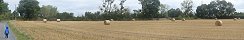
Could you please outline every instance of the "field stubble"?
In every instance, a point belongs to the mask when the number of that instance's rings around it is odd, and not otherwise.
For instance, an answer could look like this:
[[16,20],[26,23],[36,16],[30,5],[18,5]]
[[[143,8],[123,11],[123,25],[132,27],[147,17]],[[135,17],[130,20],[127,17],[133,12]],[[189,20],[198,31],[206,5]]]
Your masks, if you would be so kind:
[[223,26],[215,26],[215,20],[192,20],[182,21],[178,20],[174,22],[173,22],[169,20],[164,20],[162,21],[113,21],[112,20],[111,25],[105,25],[104,26],[103,21],[65,21],[59,22],[53,21],[49,21],[46,23],[41,22],[43,21],[19,21],[13,22],[11,23],[15,23],[16,27],[17,28],[21,31],[25,32],[26,33],[35,40],[197,40],[195,39],[200,40],[244,40],[244,24],[244,20],[235,21],[231,20],[222,20],[223,22]]

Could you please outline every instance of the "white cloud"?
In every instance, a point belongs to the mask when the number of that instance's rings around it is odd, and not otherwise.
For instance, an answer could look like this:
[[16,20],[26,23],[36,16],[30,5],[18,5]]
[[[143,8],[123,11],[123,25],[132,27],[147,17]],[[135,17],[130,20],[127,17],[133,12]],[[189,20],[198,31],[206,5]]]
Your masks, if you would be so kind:
[[[40,6],[43,5],[52,5],[58,7],[58,11],[61,12],[71,12],[75,13],[76,16],[84,14],[85,11],[90,11],[94,12],[99,10],[99,6],[101,6],[102,2],[102,0],[38,0],[40,4]],[[160,0],[160,2],[164,4],[168,4],[170,7],[171,8],[181,8],[181,7],[180,3],[184,1],[185,0]],[[137,9],[141,9],[141,5],[140,5],[138,0],[128,0],[125,2],[125,6],[131,9],[132,10]],[[244,1],[244,0],[227,0],[225,1],[231,2],[235,5],[234,6],[237,10],[238,11],[240,12],[241,11],[243,12],[244,7],[243,7],[244,5],[242,5]],[[194,4],[194,8],[192,9],[196,9],[196,7],[202,4],[207,4],[211,2],[213,0],[193,0]],[[18,5],[19,1],[20,0],[3,0],[8,3],[9,3],[9,7],[12,11],[13,10],[15,9],[15,5]],[[116,0],[117,3],[119,3],[119,0]]]

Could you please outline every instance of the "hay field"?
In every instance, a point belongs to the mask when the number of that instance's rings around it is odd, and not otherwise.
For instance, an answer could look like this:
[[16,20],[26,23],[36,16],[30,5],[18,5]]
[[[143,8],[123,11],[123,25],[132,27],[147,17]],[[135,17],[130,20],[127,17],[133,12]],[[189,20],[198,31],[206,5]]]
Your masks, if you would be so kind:
[[112,20],[111,25],[105,25],[104,26],[103,21],[63,21],[59,22],[53,21],[49,21],[46,23],[41,22],[43,21],[11,21],[12,24],[15,24],[15,27],[19,29],[20,31],[25,33],[31,37],[34,39],[32,40],[244,40],[244,20],[234,21],[232,20],[234,19],[226,19],[221,21],[223,21],[223,26],[215,26],[215,20],[188,20],[184,21],[178,20],[174,22],[170,21],[171,20],[153,21],[113,21]]

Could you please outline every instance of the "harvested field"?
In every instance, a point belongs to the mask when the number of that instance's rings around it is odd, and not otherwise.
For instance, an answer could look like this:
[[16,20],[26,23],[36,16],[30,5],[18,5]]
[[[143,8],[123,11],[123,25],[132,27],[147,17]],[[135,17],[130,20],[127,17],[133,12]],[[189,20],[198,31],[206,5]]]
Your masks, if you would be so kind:
[[153,21],[113,21],[112,20],[111,25],[104,25],[103,21],[65,21],[59,22],[53,21],[49,21],[46,23],[41,22],[43,21],[15,21],[17,22],[12,21],[11,23],[16,25],[14,26],[20,30],[20,31],[25,33],[29,35],[35,40],[244,40],[244,20],[233,21],[233,19],[226,19],[221,21],[223,21],[223,25],[221,26],[215,26],[215,22],[216,20],[212,19],[214,20],[190,20],[184,21],[178,20],[174,22],[170,21],[171,20]]

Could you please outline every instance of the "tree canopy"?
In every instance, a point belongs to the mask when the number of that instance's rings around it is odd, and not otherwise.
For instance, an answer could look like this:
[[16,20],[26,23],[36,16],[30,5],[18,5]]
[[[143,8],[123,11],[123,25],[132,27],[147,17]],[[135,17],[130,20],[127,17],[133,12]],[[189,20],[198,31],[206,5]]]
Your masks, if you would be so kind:
[[202,4],[202,5],[197,7],[196,12],[197,12],[196,16],[200,18],[231,18],[235,17],[233,16],[235,13],[236,9],[235,9],[233,4],[231,2],[227,2],[224,0],[218,0],[210,2],[210,4]]
[[19,5],[17,9],[17,10],[20,14],[21,18],[23,18],[25,20],[33,20],[37,19],[37,18],[39,15],[39,9],[40,11],[39,2],[36,0],[21,0],[19,3]]
[[193,5],[193,1],[191,0],[184,0],[182,4],[181,2],[183,14],[180,16],[184,17],[188,17],[187,18],[191,17],[192,14],[193,16],[193,10],[192,9]]
[[159,16],[159,11],[160,1],[158,0],[139,0],[141,5],[142,5],[142,14],[141,18],[146,19],[158,18]]
[[0,21],[1,19],[5,19],[9,18],[11,12],[12,11],[8,9],[8,4],[6,3],[2,0],[0,0]]
[[172,18],[178,17],[182,14],[182,10],[181,12],[180,8],[176,8],[178,9],[170,9],[168,12],[168,16]]
[[43,5],[40,10],[40,12],[42,16],[42,17],[47,18],[56,18],[57,12],[58,14],[57,7],[50,5]]

